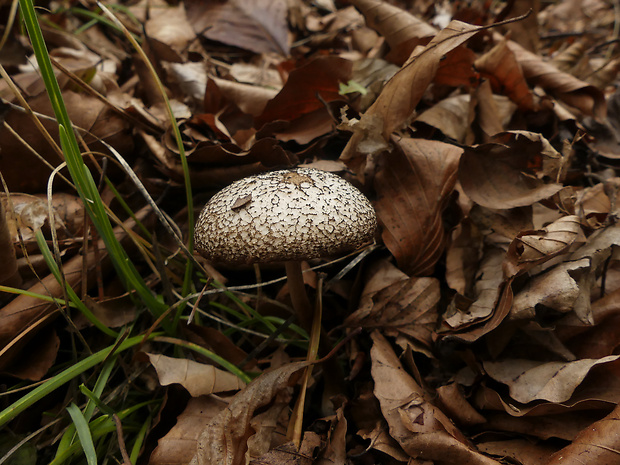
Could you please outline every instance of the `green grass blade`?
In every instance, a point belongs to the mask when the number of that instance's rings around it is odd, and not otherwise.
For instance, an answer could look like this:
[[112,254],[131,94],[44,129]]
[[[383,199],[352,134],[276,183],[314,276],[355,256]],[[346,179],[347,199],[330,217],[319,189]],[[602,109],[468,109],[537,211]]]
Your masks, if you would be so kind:
[[87,422],[79,408],[73,403],[72,403],[67,409],[75,426],[81,445],[87,460],[88,465],[97,465],[97,457],[91,433]]
[[[54,73],[53,69],[36,15],[32,0],[20,0],[21,13],[28,32],[44,83],[58,123],[61,143],[69,172],[87,212],[110,254],[111,260],[129,292],[135,290],[149,309],[155,316],[159,316],[166,310],[166,306],[157,300],[133,265],[129,260],[124,249],[116,238],[105,207],[98,193],[97,186],[87,166],[84,164],[68,113],[63,101],[61,91]],[[161,323],[168,332],[172,331],[172,325],[167,322]]]
[[62,285],[64,285],[68,296],[71,301],[86,318],[96,327],[104,333],[114,338],[118,337],[118,333],[108,327],[100,321],[97,318],[86,305],[82,302],[80,298],[66,281],[62,279],[62,275],[41,231],[42,230],[37,230],[35,234],[35,238],[48,267],[58,282]]
[[[91,368],[99,364],[109,356],[114,348],[114,345],[93,354],[71,366],[62,372],[53,377],[30,392],[2,411],[0,413],[0,428],[36,402]],[[124,341],[117,347],[116,352],[121,352],[138,344],[144,340],[144,336],[135,336]],[[149,340],[162,335],[162,333],[153,333],[148,336],[147,340]]]
[[[101,396],[116,363],[116,357],[110,357],[105,363],[102,368],[95,385],[94,390],[91,394],[97,398]],[[59,442],[56,453],[56,457],[62,456],[67,449],[74,443],[76,431],[74,425],[69,425]],[[88,395],[89,399],[83,413],[85,420],[90,421],[96,407],[98,406],[97,401],[91,400]],[[79,387],[81,391],[83,385]]]

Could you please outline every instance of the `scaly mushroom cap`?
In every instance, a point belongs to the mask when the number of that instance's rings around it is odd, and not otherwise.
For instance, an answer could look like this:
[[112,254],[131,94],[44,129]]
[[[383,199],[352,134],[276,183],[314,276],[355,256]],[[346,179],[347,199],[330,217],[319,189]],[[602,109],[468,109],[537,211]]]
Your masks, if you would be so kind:
[[195,243],[197,251],[206,258],[216,262],[231,264],[301,260],[331,256],[355,249],[370,241],[373,237],[377,226],[376,215],[368,199],[356,188],[340,177],[331,173],[309,168],[269,172],[236,181],[213,196],[201,212],[195,228]]

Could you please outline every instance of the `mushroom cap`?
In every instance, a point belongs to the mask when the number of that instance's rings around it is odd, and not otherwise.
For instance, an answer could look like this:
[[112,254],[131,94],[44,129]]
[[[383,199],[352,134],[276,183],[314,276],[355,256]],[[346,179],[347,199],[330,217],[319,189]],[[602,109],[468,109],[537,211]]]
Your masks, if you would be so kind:
[[238,180],[214,195],[201,212],[195,228],[195,243],[197,251],[204,257],[213,261],[232,265],[309,259],[332,256],[355,249],[373,239],[377,225],[376,214],[368,199],[355,187],[337,175],[315,169],[300,168],[263,173]]

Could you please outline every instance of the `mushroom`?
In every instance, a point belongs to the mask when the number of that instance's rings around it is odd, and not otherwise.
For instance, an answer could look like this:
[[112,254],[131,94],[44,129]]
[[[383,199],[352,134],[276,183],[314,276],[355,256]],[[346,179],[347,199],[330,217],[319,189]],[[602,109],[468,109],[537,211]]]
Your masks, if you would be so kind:
[[377,225],[376,214],[368,199],[356,188],[344,179],[332,173],[310,168],[297,168],[263,173],[238,180],[214,195],[201,212],[195,228],[195,249],[204,257],[214,262],[232,265],[277,262],[284,262],[291,300],[300,323],[307,331],[311,329],[313,311],[308,300],[303,281],[301,262],[309,259],[334,256],[358,248],[373,239]]

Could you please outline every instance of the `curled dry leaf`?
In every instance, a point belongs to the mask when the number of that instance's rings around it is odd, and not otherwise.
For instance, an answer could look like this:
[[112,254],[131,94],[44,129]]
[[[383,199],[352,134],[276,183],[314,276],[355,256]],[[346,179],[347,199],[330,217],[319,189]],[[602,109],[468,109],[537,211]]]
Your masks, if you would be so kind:
[[290,387],[293,377],[310,364],[307,362],[298,362],[288,364],[268,372],[264,373],[233,397],[228,407],[206,424],[200,436],[197,453],[191,461],[191,465],[239,465],[245,462],[245,455],[248,439],[252,436],[253,432],[250,426],[252,417],[256,414],[256,410],[270,403],[282,391]]
[[298,448],[292,441],[275,447],[262,456],[250,461],[248,465],[312,465],[315,461],[314,452],[321,447],[321,439],[319,435],[311,431],[306,431]]
[[328,443],[319,460],[314,463],[317,465],[323,465],[342,464],[346,463],[347,457],[347,449],[346,445],[347,439],[347,420],[344,413],[344,406],[337,409],[330,433]]
[[412,14],[402,9],[379,0],[353,0],[352,4],[360,10],[366,19],[367,25],[377,31],[387,42],[391,49],[390,56],[395,57],[403,57],[402,61],[398,60],[402,64],[415,48],[423,39],[433,37],[437,34],[437,30],[426,22]]
[[604,418],[590,425],[579,434],[572,443],[551,456],[546,465],[581,465],[585,463],[612,465],[620,463],[620,406],[616,406],[614,410]]
[[475,276],[473,295],[471,299],[464,296],[458,296],[452,301],[443,317],[444,323],[453,329],[463,328],[487,319],[492,315],[498,300],[501,290],[501,285],[504,280],[501,267],[504,256],[503,250],[489,246],[484,253]]
[[466,149],[461,158],[459,168],[459,180],[465,192],[474,202],[486,207],[496,209],[505,209],[528,205],[550,197],[562,189],[562,185],[555,182],[561,167],[562,157],[540,134],[522,131],[511,131],[495,135],[491,142]]
[[[544,444],[540,444],[534,443],[530,440],[522,439],[512,439],[503,441],[494,441],[484,442],[478,445],[480,450],[489,454],[506,459],[511,458],[517,463],[532,465],[544,465],[551,454],[556,451],[554,447]],[[511,462],[505,460],[506,464]]]
[[445,241],[445,234],[442,218],[442,214],[456,181],[457,164],[462,151],[459,147],[435,141],[403,138],[396,142],[395,150],[381,157],[374,185],[378,196],[375,205],[378,218],[383,228],[382,237],[387,247],[396,258],[401,269],[408,274],[423,275],[429,274],[443,252]]
[[224,97],[235,104],[242,111],[253,116],[257,116],[261,114],[268,102],[276,96],[278,91],[274,89],[236,82],[222,79],[215,77],[209,77],[217,86]]
[[212,396],[202,396],[195,398],[191,398],[183,412],[178,417],[176,423],[168,433],[160,439],[149,460],[148,465],[188,465],[196,453],[198,439],[204,426],[227,406],[225,400]]
[[180,384],[194,397],[220,392],[235,391],[243,388],[246,384],[236,376],[230,373],[217,368],[212,365],[203,364],[187,359],[180,359],[168,357],[160,354],[155,354],[147,353],[150,361],[156,370],[161,384],[166,385],[176,383]]
[[[374,125],[380,122],[381,133],[384,141],[384,145],[382,149],[380,144],[374,143],[370,145],[381,150],[385,150],[385,143],[393,132],[409,120],[426,89],[433,79],[445,55],[456,48],[481,29],[459,21],[452,21],[449,25],[433,38],[429,44],[414,54],[402,68],[392,78],[385,86],[377,99],[361,118],[359,128],[353,127],[354,134],[345,148],[341,157],[345,161],[353,159],[357,152],[364,153],[379,153],[367,151],[366,145],[369,133],[362,129],[368,125],[367,120],[372,120]],[[375,133],[369,135],[376,137]]]
[[[405,334],[430,347],[432,343],[432,335],[437,323],[437,310],[436,306],[440,298],[439,281],[431,277],[410,278],[388,262],[381,262],[373,271],[374,276],[370,278],[362,294],[359,309],[345,319],[344,325],[351,327],[361,327],[369,329],[380,329],[383,334],[395,336],[401,333]],[[381,289],[373,289],[375,280],[383,280],[378,274],[395,276],[398,272],[401,275],[390,279]]]
[[470,126],[472,113],[470,110],[470,105],[471,99],[469,95],[458,95],[449,97],[439,102],[423,112],[416,118],[415,122],[422,122],[438,129],[444,134],[460,143],[464,143],[471,130]]
[[229,0],[224,2],[216,1],[187,0],[185,4],[187,11],[187,16],[196,34],[203,35],[209,39],[235,46],[258,53],[266,53],[275,52],[286,56],[289,52],[287,15],[288,7],[286,0]]
[[529,270],[535,266],[546,262],[567,250],[582,234],[579,217],[570,214],[557,220],[541,230],[535,231],[525,231],[517,235],[509,247],[504,264],[505,275],[510,277]]
[[[559,71],[555,66],[544,61],[540,56],[528,51],[513,41],[508,41],[507,45],[514,54],[517,61],[521,66],[526,79],[533,84],[541,87],[559,100],[577,109],[586,115],[592,116],[601,121],[606,117],[606,106],[603,92],[595,87],[567,73]],[[498,36],[497,40],[502,40]]]
[[506,95],[523,110],[528,111],[532,111],[536,110],[534,101],[534,97],[524,77],[521,67],[514,54],[509,48],[506,40],[502,40],[489,51],[475,61],[475,66],[478,71],[491,82],[494,91]]
[[613,355],[598,359],[586,359],[569,362],[541,362],[533,360],[517,359],[511,359],[495,362],[483,362],[484,369],[491,378],[504,384],[509,387],[510,397],[518,402],[526,404],[535,401],[543,400],[555,403],[565,402],[569,400],[577,388],[584,380],[588,374],[595,366],[612,363],[617,364],[620,356]]
[[258,129],[267,123],[279,120],[290,121],[325,107],[325,103],[343,99],[339,92],[340,83],[346,83],[351,79],[352,69],[352,62],[348,60],[334,56],[324,56],[315,58],[293,70],[289,75],[288,79],[279,93],[267,103],[263,112],[255,118],[255,125]]
[[187,19],[184,4],[182,3],[176,6],[167,5],[162,8],[152,8],[152,12],[150,17],[145,24],[145,33],[149,40],[149,47],[153,48],[159,58],[171,62],[179,63],[183,61],[182,56],[187,49],[190,42],[195,40],[195,35]]
[[371,372],[375,383],[375,394],[380,403],[383,414],[388,423],[390,434],[412,458],[435,461],[439,463],[457,463],[465,465],[499,465],[496,461],[480,453],[473,447],[445,414],[426,399],[423,390],[405,371],[396,355],[385,338],[376,331],[372,333],[373,345],[371,350],[372,364]]
[[573,311],[579,316],[582,321],[593,324],[589,303],[590,295],[591,276],[590,271],[590,260],[585,258],[580,260],[563,263],[542,274],[531,279],[515,296],[510,315],[512,319],[534,319],[538,308],[550,309],[559,313],[565,313]]

